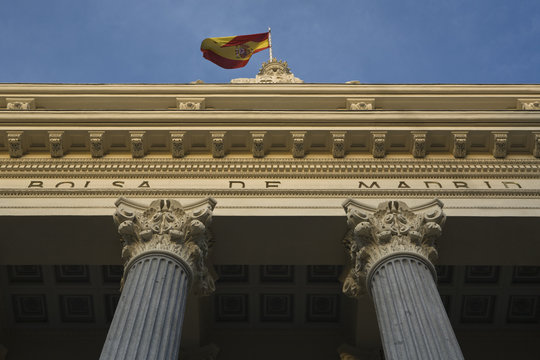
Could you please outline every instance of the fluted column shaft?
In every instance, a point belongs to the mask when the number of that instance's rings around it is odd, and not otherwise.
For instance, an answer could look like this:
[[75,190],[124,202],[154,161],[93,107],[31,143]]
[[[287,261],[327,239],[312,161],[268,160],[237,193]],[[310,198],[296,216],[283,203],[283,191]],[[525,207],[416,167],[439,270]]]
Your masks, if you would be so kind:
[[464,359],[438,292],[433,276],[432,266],[418,258],[404,254],[397,254],[384,260],[372,270],[369,283],[374,302],[382,339],[385,356],[387,360],[397,360],[412,359],[417,360],[452,359]]
[[100,360],[150,360],[176,360],[178,355],[189,280],[189,274],[187,266],[176,257],[158,252],[150,252],[135,259],[129,269],[121,296],[101,354]]
[[434,241],[442,234],[442,228],[446,218],[442,210],[443,203],[436,199],[425,204],[410,208],[403,201],[385,201],[376,208],[349,199],[343,205],[347,213],[347,221],[350,231],[345,235],[344,243],[349,252],[352,266],[343,284],[343,290],[348,296],[358,297],[367,292],[371,293],[374,301],[386,360],[447,360],[464,359],[441,300],[435,282],[436,275],[433,264],[438,255]]

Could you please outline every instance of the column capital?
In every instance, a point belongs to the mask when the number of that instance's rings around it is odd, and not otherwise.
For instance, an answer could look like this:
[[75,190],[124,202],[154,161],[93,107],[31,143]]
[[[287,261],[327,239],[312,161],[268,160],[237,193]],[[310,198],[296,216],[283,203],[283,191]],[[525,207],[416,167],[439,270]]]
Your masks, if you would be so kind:
[[423,205],[410,208],[402,201],[388,201],[380,203],[377,208],[349,199],[343,205],[347,215],[348,231],[343,241],[345,246],[349,253],[352,265],[343,285],[344,293],[352,297],[357,297],[365,293],[369,286],[370,274],[385,259],[396,256],[411,256],[422,259],[434,272],[432,264],[438,257],[434,242],[442,233],[442,226],[445,221],[445,216],[442,210],[443,203],[436,199]]
[[210,198],[184,206],[174,200],[154,200],[148,207],[123,198],[116,200],[116,211],[114,215],[114,220],[118,227],[118,232],[121,236],[122,250],[122,258],[124,262],[125,276],[127,276],[130,264],[142,256],[160,252],[175,258],[185,265],[191,276],[191,282],[197,292],[202,295],[208,295],[215,289],[214,281],[206,265],[206,260],[209,248],[214,244],[209,229],[212,219],[212,212],[216,204],[215,200]]

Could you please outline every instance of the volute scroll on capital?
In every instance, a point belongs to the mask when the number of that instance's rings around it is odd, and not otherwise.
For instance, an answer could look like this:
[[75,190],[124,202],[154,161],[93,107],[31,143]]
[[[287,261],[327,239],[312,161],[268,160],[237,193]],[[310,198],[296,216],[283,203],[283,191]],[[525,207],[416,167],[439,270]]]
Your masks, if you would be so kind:
[[347,275],[343,284],[343,292],[349,296],[358,297],[366,293],[369,288],[369,279],[371,272],[383,260],[396,255],[410,256],[421,259],[427,264],[431,264],[439,258],[434,242],[442,233],[442,228],[446,218],[442,210],[443,203],[436,199],[426,204],[410,208],[402,201],[388,201],[382,203],[376,208],[349,199],[343,205],[347,214],[347,224],[349,229],[343,241],[351,259],[351,268]]
[[177,201],[168,199],[152,201],[148,208],[124,198],[119,198],[116,203],[117,207],[113,218],[118,227],[118,232],[121,236],[122,256],[126,275],[131,264],[139,257],[154,252],[166,253],[180,260],[187,266],[193,287],[198,294],[208,295],[215,290],[214,280],[209,271],[206,262],[209,250],[213,244],[212,234],[209,229],[212,219],[212,213],[216,203],[215,199],[209,198],[194,204],[183,206]]

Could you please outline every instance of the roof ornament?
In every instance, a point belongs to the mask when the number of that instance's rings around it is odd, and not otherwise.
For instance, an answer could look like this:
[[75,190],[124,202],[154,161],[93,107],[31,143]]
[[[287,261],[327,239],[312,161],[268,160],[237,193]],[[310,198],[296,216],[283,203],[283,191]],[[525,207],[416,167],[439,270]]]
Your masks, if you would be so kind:
[[292,83],[302,83],[304,81],[294,76],[289,67],[286,61],[278,60],[275,57],[270,60],[264,62],[255,78],[240,78],[232,79],[230,83],[255,83],[259,84]]

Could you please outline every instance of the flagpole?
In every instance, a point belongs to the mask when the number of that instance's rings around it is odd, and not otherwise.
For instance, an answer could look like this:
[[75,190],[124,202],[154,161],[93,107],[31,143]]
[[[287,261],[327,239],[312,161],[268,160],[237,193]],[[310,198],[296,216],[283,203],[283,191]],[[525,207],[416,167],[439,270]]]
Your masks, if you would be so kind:
[[272,61],[273,57],[272,53],[272,49],[271,34],[271,29],[269,26],[268,30],[268,34],[269,34],[268,38],[269,42],[269,53],[270,61]]

